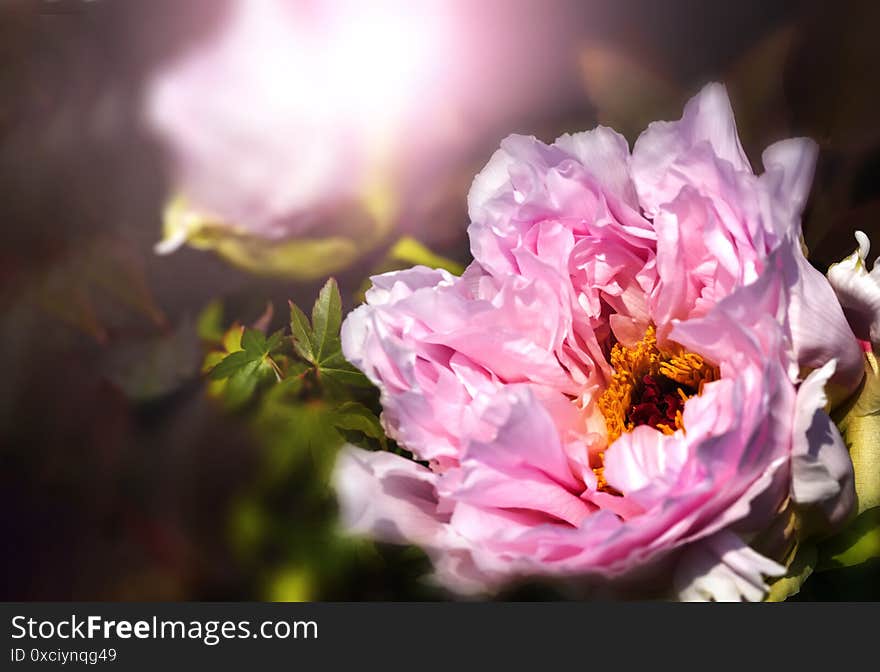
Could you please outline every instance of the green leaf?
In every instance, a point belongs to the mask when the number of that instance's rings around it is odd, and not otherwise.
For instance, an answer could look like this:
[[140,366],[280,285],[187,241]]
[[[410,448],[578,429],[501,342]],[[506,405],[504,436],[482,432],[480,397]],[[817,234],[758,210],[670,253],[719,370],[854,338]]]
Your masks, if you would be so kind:
[[[382,450],[387,449],[387,439],[378,418],[367,407],[355,402],[347,402],[337,408],[334,424],[343,434],[347,440],[351,440],[351,433],[361,434],[378,442]],[[359,445],[364,442],[355,440]]]
[[229,378],[225,389],[224,398],[229,407],[234,408],[241,406],[251,399],[259,383],[273,375],[272,367],[265,361],[261,359],[256,359],[248,362],[233,373]]
[[803,545],[799,544],[795,555],[788,567],[787,573],[773,582],[765,601],[772,602],[781,602],[797,594],[800,590],[803,584],[812,573],[816,565],[818,556],[816,548],[813,544]]
[[202,373],[209,373],[231,353],[216,351],[210,351],[205,354],[204,360],[202,364]]
[[347,385],[365,388],[373,386],[366,376],[361,372],[355,369],[350,369],[322,368],[321,373],[339,383]]
[[340,350],[320,364],[320,373],[324,376],[330,377],[336,381],[345,385],[353,385],[359,387],[370,387],[373,385],[366,376],[359,370],[347,361]]
[[290,301],[291,323],[291,331],[293,338],[294,349],[300,357],[309,361],[313,361],[314,357],[313,351],[314,347],[314,335],[308,318],[304,313],[294,302]]
[[268,343],[264,334],[258,330],[246,328],[244,332],[241,343],[243,349],[251,353],[262,355],[268,353]]
[[268,340],[260,330],[245,329],[241,338],[241,345],[244,349],[230,353],[210,371],[210,378],[214,381],[228,379],[223,391],[223,397],[230,407],[235,408],[242,405],[250,399],[261,382],[273,376],[281,379],[269,355],[271,349],[280,345],[282,338],[281,333],[276,333]]
[[872,558],[880,557],[880,507],[876,507],[862,513],[843,531],[823,544],[821,548],[820,570],[848,567],[860,564]]
[[284,339],[284,330],[278,330],[271,335],[267,341],[266,348],[266,352],[270,354],[276,351],[280,348],[283,343]]
[[312,323],[314,332],[313,353],[317,364],[340,349],[339,335],[342,319],[342,309],[340,293],[335,279],[330,278],[321,290],[312,310]]
[[223,360],[212,369],[209,377],[213,380],[222,380],[230,377],[254,360],[251,354],[244,350],[240,350],[232,353],[223,358]]

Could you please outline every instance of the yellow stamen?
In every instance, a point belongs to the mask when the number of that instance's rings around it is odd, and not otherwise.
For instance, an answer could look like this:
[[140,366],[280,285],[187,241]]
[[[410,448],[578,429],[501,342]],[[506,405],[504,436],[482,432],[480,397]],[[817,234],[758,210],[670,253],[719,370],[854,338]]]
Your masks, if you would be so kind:
[[656,344],[656,334],[653,326],[649,326],[642,340],[630,348],[615,343],[610,356],[610,363],[614,371],[611,381],[598,400],[598,405],[605,418],[609,444],[625,432],[631,430],[626,421],[626,412],[632,404],[632,396],[638,382],[646,375],[657,375],[661,363],[660,354]]
[[[610,362],[614,372],[608,386],[596,402],[605,419],[609,445],[623,434],[634,429],[636,423],[628,417],[642,392],[644,377],[664,378],[677,386],[676,393],[683,403],[693,396],[701,394],[704,384],[718,379],[719,373],[717,367],[705,361],[701,356],[673,345],[673,350],[661,351],[657,345],[656,332],[653,325],[648,327],[643,338],[630,348],[619,343],[615,344],[610,355]],[[670,435],[680,429],[684,431],[682,411],[677,409],[673,422],[659,423],[655,427],[665,434]],[[593,470],[598,480],[598,489],[608,489],[604,476],[604,452],[596,456],[598,464]]]

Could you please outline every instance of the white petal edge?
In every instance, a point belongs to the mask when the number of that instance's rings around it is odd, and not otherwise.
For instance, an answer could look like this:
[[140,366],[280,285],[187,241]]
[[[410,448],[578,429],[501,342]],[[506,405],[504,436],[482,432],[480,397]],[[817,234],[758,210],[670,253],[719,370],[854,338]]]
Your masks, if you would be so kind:
[[880,264],[875,263],[872,271],[868,273],[866,266],[866,261],[870,248],[870,241],[863,231],[857,231],[855,235],[858,245],[858,249],[839,263],[833,264],[828,269],[827,277],[856,335],[861,339],[870,341],[874,346],[880,345]]
[[677,595],[681,601],[694,602],[714,601],[723,602],[750,601],[755,602],[763,600],[769,590],[764,577],[785,575],[785,567],[763,556],[746,545],[739,536],[729,531],[722,531],[696,544],[685,551],[674,574],[674,584]]
[[834,373],[836,362],[832,360],[822,367],[812,372],[801,385],[798,392],[793,434],[791,495],[796,503],[804,505],[819,504],[826,515],[829,524],[834,526],[845,520],[852,509],[855,500],[853,467],[849,455],[838,430],[824,409],[827,402],[825,385]]
[[344,529],[351,534],[364,535],[392,543],[410,543],[427,546],[438,545],[448,526],[437,512],[436,475],[421,465],[394,454],[380,451],[371,452],[346,444],[338,455],[333,475],[333,484],[340,505],[340,521]]

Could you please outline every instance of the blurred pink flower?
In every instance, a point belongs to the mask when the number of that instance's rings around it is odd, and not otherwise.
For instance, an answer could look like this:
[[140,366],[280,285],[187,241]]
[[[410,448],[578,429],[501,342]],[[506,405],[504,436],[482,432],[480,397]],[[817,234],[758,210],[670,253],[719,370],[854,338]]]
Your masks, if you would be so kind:
[[274,238],[306,230],[313,224],[314,210],[332,199],[352,195],[361,169],[362,149],[311,101],[320,100],[321,92],[310,78],[308,68],[308,25],[290,8],[276,2],[242,2],[234,0],[215,35],[163,69],[151,84],[146,101],[149,120],[171,152],[177,185],[192,204],[211,215],[257,235]]
[[819,513],[829,527],[845,519],[853,504],[852,467],[839,433],[825,411],[826,390],[852,391],[864,375],[862,353],[825,278],[808,264],[800,248],[800,217],[812,178],[816,145],[804,138],[775,143],[763,153],[764,173],[755,176],[741,148],[725,89],[711,84],[687,104],[681,121],[652,123],[630,151],[624,138],[607,128],[561,137],[549,146],[531,137],[509,136],[474,181],[468,199],[473,262],[461,278],[422,267],[375,277],[365,304],[347,317],[342,333],[345,355],[380,388],[387,432],[426,466],[393,454],[348,448],[340,455],[335,477],[345,524],[353,531],[426,548],[441,583],[462,593],[492,590],[519,578],[538,575],[578,581],[674,570],[676,592],[683,599],[760,599],[766,594],[765,576],[781,575],[785,568],[749,547],[748,542],[772,523],[789,500]]
[[161,69],[150,83],[145,100],[146,119],[169,150],[175,185],[194,211],[259,238],[273,240],[324,232],[328,209],[367,197],[366,192],[387,178],[391,135],[418,99],[432,98],[440,59],[428,56],[442,47],[442,5],[433,1],[414,5],[396,0],[384,0],[367,6],[354,0],[335,0],[319,3],[292,3],[281,0],[231,0],[216,31]]

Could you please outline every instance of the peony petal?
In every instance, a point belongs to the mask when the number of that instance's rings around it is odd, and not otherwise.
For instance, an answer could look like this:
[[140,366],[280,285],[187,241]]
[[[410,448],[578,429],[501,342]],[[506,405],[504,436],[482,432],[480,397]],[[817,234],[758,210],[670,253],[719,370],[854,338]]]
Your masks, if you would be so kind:
[[859,246],[855,252],[840,262],[830,266],[827,277],[836,294],[852,328],[858,338],[868,341],[876,347],[880,347],[880,264],[875,263],[872,271],[868,273],[866,266],[866,259],[870,249],[869,240],[863,232],[857,231],[856,236]]
[[[760,179],[770,197],[780,204],[785,204],[788,210],[786,214],[791,222],[797,222],[796,238],[800,231],[800,217],[806,204],[813,179],[818,151],[817,143],[807,138],[792,138],[777,142],[766,148],[762,155],[762,160],[765,170]],[[792,233],[792,228],[784,225],[777,230],[778,239]]]
[[510,180],[509,170],[516,160],[504,147],[496,150],[486,165],[473,180],[467,199],[469,215],[472,221],[477,221],[482,216],[482,209]]
[[785,574],[786,568],[761,555],[749,547],[736,535],[725,530],[694,545],[684,553],[675,572],[674,583],[679,598],[683,601],[743,601],[756,602],[762,600],[769,590],[763,576],[780,576]]
[[805,259],[797,241],[790,238],[780,246],[786,280],[791,296],[788,306],[788,317],[796,356],[801,367],[814,369],[821,367],[833,359],[837,359],[837,369],[830,382],[838,388],[836,392],[832,390],[832,398],[844,398],[856,389],[863,378],[864,370],[863,352],[845,317],[842,309],[828,280]]
[[688,102],[679,121],[671,122],[654,122],[643,132],[634,145],[632,159],[633,180],[643,208],[651,214],[656,213],[661,205],[670,201],[677,195],[681,185],[676,178],[668,179],[673,166],[693,150],[705,144],[709,146],[717,158],[729,164],[734,170],[751,173],[752,169],[739,141],[733,114],[725,87],[721,84],[713,83],[706,86]]
[[616,490],[628,496],[652,485],[656,486],[665,481],[667,489],[673,484],[687,455],[687,447],[676,435],[668,436],[647,425],[636,427],[633,431],[624,434],[607,449],[604,460],[604,475],[609,484]]
[[433,269],[422,266],[415,266],[404,270],[394,271],[370,277],[371,287],[366,293],[365,297],[368,303],[373,306],[390,304],[410,296],[419,290],[452,285],[456,278],[444,269]]
[[757,280],[724,298],[704,317],[682,321],[674,321],[670,336],[672,340],[720,365],[726,364],[739,371],[746,363],[758,364],[773,356],[789,366],[791,375],[796,375],[790,353],[785,350],[785,331],[787,290],[782,272],[784,262],[780,253],[775,253],[767,262],[764,271]]
[[410,460],[388,452],[371,452],[347,445],[339,453],[333,475],[333,483],[338,496],[341,523],[350,533],[368,535],[387,542],[432,545],[438,543],[444,534],[446,522],[437,510],[438,502],[436,491],[437,476],[427,469]]
[[[498,395],[495,404],[504,408],[503,415],[493,442],[472,442],[464,451],[462,463],[465,475],[486,466],[515,479],[520,476],[553,483],[557,487],[578,490],[583,487],[571,471],[568,457],[560,439],[560,434],[552,416],[527,385],[511,385]],[[500,417],[503,412],[495,411]]]
[[630,155],[628,143],[624,137],[612,129],[603,126],[599,126],[590,131],[573,134],[565,134],[556,139],[553,145],[570,154],[586,167],[604,189],[613,194],[632,207],[638,208],[638,201],[630,175],[629,165]]
[[833,527],[844,521],[852,510],[855,499],[853,465],[839,432],[824,409],[828,399],[823,388],[834,372],[835,364],[834,359],[809,375],[799,387],[793,433],[791,490],[794,501],[804,505],[818,504],[824,513],[828,524]]

